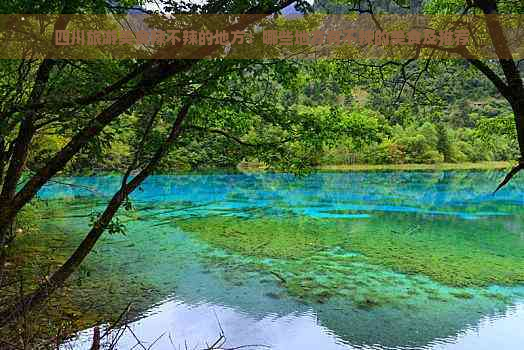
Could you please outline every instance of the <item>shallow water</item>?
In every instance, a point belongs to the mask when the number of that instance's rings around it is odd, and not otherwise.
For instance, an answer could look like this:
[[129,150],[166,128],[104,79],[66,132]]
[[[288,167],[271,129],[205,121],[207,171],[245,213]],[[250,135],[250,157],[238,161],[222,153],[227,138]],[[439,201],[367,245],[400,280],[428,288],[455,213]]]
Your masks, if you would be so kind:
[[[127,225],[128,236],[106,236],[97,246],[97,255],[90,258],[93,266],[104,266],[105,272],[133,277],[154,286],[157,292],[141,304],[141,318],[132,325],[136,335],[145,342],[152,342],[163,334],[153,349],[184,348],[184,343],[200,348],[215,341],[222,327],[227,338],[226,347],[263,343],[275,349],[519,349],[524,342],[524,286],[494,286],[460,288],[440,283],[438,271],[431,275],[413,273],[405,274],[395,268],[394,259],[380,261],[380,255],[369,261],[345,263],[360,252],[347,251],[336,245],[331,249],[295,258],[265,258],[228,250],[189,232],[190,223],[198,223],[198,218],[213,218],[214,222],[229,219],[286,218],[288,224],[313,219],[335,225],[365,246],[371,240],[397,239],[429,251],[447,249],[458,254],[513,260],[520,264],[524,259],[524,181],[520,178],[495,195],[490,194],[503,175],[499,172],[365,172],[359,173],[321,173],[299,178],[284,174],[247,174],[153,176],[132,197],[137,210]],[[110,195],[119,185],[119,177],[76,177],[59,180],[89,187],[91,190],[57,184],[48,185],[38,194],[45,199],[85,197],[86,201],[64,202],[66,216],[53,219],[52,225],[73,232],[82,232],[86,224],[73,215],[101,208],[103,201],[96,198]],[[272,275],[270,271],[277,271],[289,281],[312,281],[316,287],[323,286],[331,293],[329,298],[311,298],[293,292]],[[133,334],[127,333],[120,342],[125,349],[136,344]],[[439,260],[435,264],[449,264],[449,274],[460,273],[453,261]],[[81,342],[92,333],[88,329],[73,346],[79,348],[88,347]],[[131,218],[128,214],[121,216],[125,222]],[[494,270],[497,266],[486,266],[485,270]],[[505,260],[493,260],[497,265]]]

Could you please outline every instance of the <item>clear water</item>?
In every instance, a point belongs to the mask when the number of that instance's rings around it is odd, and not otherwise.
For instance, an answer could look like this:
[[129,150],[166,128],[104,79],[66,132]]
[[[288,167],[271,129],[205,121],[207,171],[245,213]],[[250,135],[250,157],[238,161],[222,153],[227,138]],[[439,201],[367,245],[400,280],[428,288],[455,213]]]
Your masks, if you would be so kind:
[[[90,259],[93,266],[104,266],[104,273],[118,274],[156,286],[154,296],[142,298],[140,318],[131,325],[135,334],[146,343],[157,340],[153,349],[184,348],[186,341],[190,347],[202,348],[216,340],[222,327],[227,338],[227,347],[261,343],[275,349],[520,349],[524,341],[524,286],[493,285],[477,288],[456,289],[423,275],[399,273],[386,265],[363,266],[351,264],[351,270],[341,272],[328,266],[329,258],[352,254],[334,249],[313,257],[320,262],[312,271],[303,272],[328,285],[336,276],[341,293],[327,300],[318,301],[304,300],[289,292],[265,269],[250,268],[256,263],[278,268],[283,274],[301,264],[301,260],[258,259],[218,248],[177,226],[177,222],[202,217],[278,218],[283,216],[324,220],[336,219],[368,235],[381,232],[407,232],[427,241],[425,246],[453,242],[501,256],[524,257],[524,179],[519,178],[497,194],[491,194],[504,173],[496,172],[361,172],[355,173],[321,173],[299,178],[286,174],[228,174],[153,176],[133,196],[138,220],[128,220],[128,236],[105,236]],[[74,177],[59,180],[90,188],[71,187],[61,184],[50,184],[38,194],[44,199],[85,198],[86,201],[64,202],[66,215],[54,219],[50,225],[73,233],[85,230],[87,223],[77,218],[76,213],[102,208],[104,197],[112,194],[119,186],[120,177]],[[352,295],[382,295],[385,301],[374,307],[358,307],[345,291],[351,291]],[[72,346],[86,349],[91,331],[87,329]],[[137,343],[128,331],[121,339],[122,348],[129,348]],[[457,291],[470,293],[468,298],[452,297]],[[488,297],[489,292],[504,298]]]

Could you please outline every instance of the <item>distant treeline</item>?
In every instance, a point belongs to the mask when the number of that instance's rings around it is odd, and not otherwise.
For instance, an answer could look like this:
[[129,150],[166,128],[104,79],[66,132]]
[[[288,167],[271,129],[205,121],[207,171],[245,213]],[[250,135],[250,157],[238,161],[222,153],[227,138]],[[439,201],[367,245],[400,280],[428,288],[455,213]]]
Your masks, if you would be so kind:
[[[479,76],[466,62],[452,62],[431,77],[424,78],[424,93],[410,99],[403,94],[400,98],[397,91],[358,81],[351,86],[344,85],[344,77],[333,78],[337,69],[332,63],[320,69],[318,75],[304,74],[305,82],[295,89],[285,90],[284,94],[275,103],[292,110],[297,117],[317,121],[338,130],[319,152],[314,153],[310,162],[317,165],[360,164],[389,164],[492,161],[511,160],[518,158],[518,147],[516,139],[513,115],[509,106],[489,81]],[[232,168],[243,162],[258,162],[257,153],[220,133],[196,132],[181,137],[175,149],[161,162],[160,172],[209,168]],[[103,171],[122,171],[132,158],[131,147],[134,136],[123,124],[109,127],[66,167],[69,173],[81,173]],[[36,168],[65,144],[67,139],[58,130],[39,136],[30,153],[29,168]],[[141,120],[140,114],[131,113],[126,120],[131,125]],[[205,110],[209,118],[229,110]],[[282,147],[303,147],[291,140]],[[265,130],[256,130],[257,138],[263,138]],[[236,137],[250,140],[250,132]],[[296,63],[305,67],[310,63]]]

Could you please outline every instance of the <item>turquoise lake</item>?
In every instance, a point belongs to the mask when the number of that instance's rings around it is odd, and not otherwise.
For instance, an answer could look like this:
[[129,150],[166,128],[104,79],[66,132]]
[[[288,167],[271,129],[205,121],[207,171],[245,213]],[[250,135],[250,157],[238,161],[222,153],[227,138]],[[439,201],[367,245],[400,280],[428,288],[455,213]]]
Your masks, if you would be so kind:
[[[142,281],[149,289],[128,297],[138,300],[136,317],[131,326],[136,336],[154,349],[202,348],[216,340],[222,328],[226,337],[225,348],[256,344],[278,350],[313,349],[519,349],[524,343],[524,286],[520,277],[524,269],[524,177],[519,177],[496,195],[491,194],[505,174],[497,171],[458,171],[454,172],[371,172],[317,173],[301,177],[288,174],[254,173],[160,175],[151,177],[131,196],[135,210],[120,213],[119,219],[127,228],[127,235],[104,235],[86,265],[98,271],[84,278],[103,278],[104,274],[122,276],[122,281]],[[63,214],[43,221],[48,227],[78,238],[88,228],[87,214],[101,210],[108,198],[119,186],[122,178],[115,176],[61,178],[41,190],[38,197],[51,201],[62,201]],[[293,254],[272,247],[273,241],[289,235],[275,231],[280,223],[294,232],[290,237],[300,240],[300,232],[315,227],[314,249],[301,254],[298,248],[312,243],[287,241]],[[257,231],[261,243],[246,247],[225,236],[231,232],[241,241],[250,228]],[[88,349],[92,330],[84,330],[70,345],[77,349]],[[126,331],[120,342],[122,348],[132,348],[136,343],[134,336]],[[413,256],[398,256],[399,252],[412,252]],[[234,222],[243,225],[236,233]],[[477,266],[466,265],[470,261],[478,262]],[[270,240],[264,240],[264,227]]]

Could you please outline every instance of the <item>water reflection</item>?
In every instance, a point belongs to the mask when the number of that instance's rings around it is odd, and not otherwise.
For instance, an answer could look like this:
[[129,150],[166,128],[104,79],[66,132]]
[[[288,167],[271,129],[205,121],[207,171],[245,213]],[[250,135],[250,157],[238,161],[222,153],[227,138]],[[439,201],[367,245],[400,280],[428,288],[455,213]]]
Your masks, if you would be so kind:
[[[474,350],[519,349],[524,342],[524,335],[521,331],[524,324],[524,303],[510,307],[505,313],[492,316],[483,316],[476,325],[470,326],[451,336],[434,340],[422,347],[402,346],[388,347],[378,344],[355,345],[341,339],[328,328],[321,325],[318,315],[311,309],[301,313],[294,312],[286,315],[270,314],[260,318],[255,318],[247,313],[241,312],[231,307],[206,303],[190,305],[178,300],[170,300],[155,308],[150,310],[147,317],[131,324],[134,335],[128,332],[121,338],[120,345],[127,350],[137,345],[135,335],[147,346],[155,342],[155,349],[184,349],[187,343],[189,349],[201,349],[214,342],[218,337],[222,328],[227,339],[227,348],[253,344],[269,345],[272,350],[298,349],[303,350],[347,350],[351,349],[372,350],[412,349],[425,350]],[[84,332],[74,346],[79,349],[89,349],[91,329]],[[251,347],[255,349],[263,347]]]
[[[127,238],[110,237],[106,240],[129,240],[133,243],[115,252],[101,242],[96,259],[120,273],[135,274],[162,287],[163,297],[174,297],[145,312],[145,317],[133,323],[134,334],[147,341],[153,341],[166,331],[171,333],[171,339],[166,335],[155,344],[155,349],[161,349],[184,348],[184,341],[198,348],[215,341],[219,333],[216,314],[228,338],[228,347],[257,343],[270,345],[274,349],[494,349],[517,349],[524,341],[520,328],[524,325],[524,305],[517,302],[524,294],[524,287],[509,288],[495,287],[474,291],[475,298],[439,299],[429,293],[436,291],[449,295],[449,290],[427,279],[396,274],[388,270],[366,276],[375,290],[385,294],[409,295],[406,299],[370,309],[357,308],[343,297],[323,303],[309,304],[287,295],[273,278],[256,271],[236,271],[234,266],[243,266],[243,259],[224,267],[207,265],[196,258],[210,253],[209,248],[189,238],[176,226],[177,220],[215,215],[242,217],[277,217],[281,215],[345,219],[351,222],[352,228],[371,234],[375,232],[401,232],[420,235],[425,241],[467,243],[498,255],[524,256],[524,203],[523,180],[519,178],[495,196],[491,192],[503,172],[452,172],[436,173],[386,172],[381,173],[326,173],[297,178],[287,174],[260,174],[153,176],[132,196],[140,211],[140,221],[132,221]],[[118,177],[81,177],[62,180],[94,188],[99,193],[109,195],[121,185]],[[93,197],[93,193],[81,188],[54,184],[44,188],[39,194],[41,198]],[[134,336],[127,334],[122,340],[124,349],[135,345]],[[104,205],[102,201],[97,203],[76,204],[78,211]],[[486,291],[509,297],[503,301],[487,298]],[[64,219],[63,225],[68,227],[75,223]],[[128,261],[138,262],[130,269]],[[422,292],[409,294],[412,288]]]
[[[205,204],[214,205],[218,208],[249,207],[272,207],[291,208],[324,206],[328,209],[336,209],[340,206],[354,206],[367,211],[379,210],[409,212],[443,213],[466,218],[473,218],[477,216],[506,215],[521,211],[524,203],[523,178],[518,178],[494,196],[492,192],[497,182],[504,174],[500,172],[386,172],[382,173],[323,173],[297,178],[288,174],[252,174],[152,176],[132,195],[136,201],[147,203],[173,203],[188,202],[200,205]],[[77,177],[63,180],[95,190],[95,194],[112,195],[120,183],[119,178],[114,176],[105,177]],[[49,184],[38,193],[41,198],[58,198],[85,196],[94,196],[93,192],[77,187],[70,187],[59,184]]]

